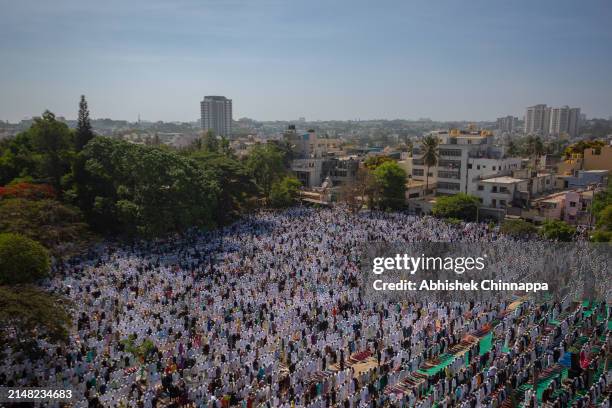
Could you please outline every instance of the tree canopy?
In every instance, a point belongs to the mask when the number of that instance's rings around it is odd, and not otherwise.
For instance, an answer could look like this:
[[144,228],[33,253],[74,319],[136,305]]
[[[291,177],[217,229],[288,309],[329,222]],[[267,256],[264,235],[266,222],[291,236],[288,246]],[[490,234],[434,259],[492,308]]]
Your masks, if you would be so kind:
[[299,192],[299,188],[301,184],[297,179],[291,176],[286,176],[272,184],[270,195],[270,205],[277,208],[288,207],[296,203]]
[[0,231],[18,233],[38,241],[47,248],[55,255],[64,255],[73,253],[89,243],[91,235],[80,211],[76,208],[51,199],[35,200],[29,200],[21,198],[0,200]]
[[48,276],[50,271],[50,261],[48,252],[42,245],[35,241],[22,235],[13,233],[0,233],[0,285],[15,284],[32,283]]
[[285,165],[285,154],[279,147],[273,144],[261,144],[255,146],[249,154],[245,165],[266,197],[269,197],[273,183],[281,179],[287,173],[287,169]]
[[556,220],[548,220],[543,223],[541,231],[540,230],[541,235],[547,239],[552,240],[564,242],[571,242],[574,238],[576,233],[576,229],[570,225],[562,221]]
[[194,160],[154,147],[136,145],[125,141],[99,137],[90,140],[78,159],[84,164],[84,172],[81,178],[75,180],[75,196],[91,225],[101,231],[122,233],[130,235],[139,234],[147,236],[163,235],[194,226],[212,226],[215,222],[213,216],[219,187],[214,180],[214,175],[200,167]]
[[407,176],[405,170],[398,165],[395,161],[386,161],[378,166],[373,172],[376,182],[380,187],[380,195],[378,204],[381,209],[391,209],[396,210],[405,206],[406,199],[405,195],[406,189],[406,182]]
[[531,223],[521,219],[517,219],[515,220],[504,220],[501,226],[500,231],[505,234],[516,237],[525,238],[537,233],[537,228]]
[[477,212],[480,203],[477,197],[463,193],[459,193],[452,196],[445,196],[437,197],[436,202],[433,208],[432,213],[436,216],[442,218],[457,218],[466,221],[472,221],[476,220]]

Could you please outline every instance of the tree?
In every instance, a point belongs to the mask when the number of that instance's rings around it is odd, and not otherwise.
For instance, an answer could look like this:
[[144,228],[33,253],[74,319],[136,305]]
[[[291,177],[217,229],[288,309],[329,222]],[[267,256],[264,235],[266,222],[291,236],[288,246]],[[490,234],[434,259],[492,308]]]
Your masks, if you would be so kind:
[[432,135],[427,135],[422,141],[421,145],[423,152],[422,158],[423,162],[426,166],[426,185],[425,194],[428,194],[428,187],[429,169],[437,164],[439,155],[438,149],[439,143],[439,139]]
[[284,178],[272,184],[269,201],[271,206],[278,208],[288,207],[292,205],[296,202],[299,192],[300,182],[296,178],[289,176],[285,176]]
[[514,220],[504,220],[501,226],[500,231],[505,234],[515,237],[519,238],[526,238],[537,233],[537,228],[532,224],[524,220],[520,219]]
[[22,198],[30,200],[51,199],[56,197],[56,192],[50,185],[44,184],[38,184],[26,182],[13,182],[3,187],[0,187],[0,198],[5,199],[18,198]]
[[205,133],[203,137],[203,141],[202,146],[205,151],[210,152],[218,152],[219,150],[219,142],[215,134],[214,135],[214,131],[209,129]]
[[17,233],[36,240],[51,251],[53,255],[60,256],[74,253],[88,245],[92,237],[80,211],[76,208],[61,203],[53,199],[30,200],[18,198],[0,200],[0,230],[6,232]]
[[31,283],[43,278],[47,277],[50,271],[50,262],[48,252],[44,247],[37,242],[20,234],[8,233],[0,233],[0,284],[4,285],[9,284],[16,284]]
[[372,174],[366,167],[360,167],[357,171],[355,179],[351,182],[343,184],[340,188],[340,200],[346,204],[351,212],[354,214],[358,213],[363,207],[366,201],[366,199],[372,192],[372,187],[375,182],[374,176]]
[[544,145],[540,137],[531,135],[526,138],[526,149],[529,156],[536,157],[541,156],[544,152]]
[[451,196],[447,196],[437,197],[436,202],[432,210],[433,215],[442,218],[457,218],[466,221],[474,221],[476,218],[477,211],[480,204],[477,197],[463,193],[459,193]]
[[516,141],[511,139],[508,143],[507,146],[507,155],[511,157],[515,157],[520,156],[520,148],[517,142]]
[[385,209],[391,209],[396,210],[402,208],[405,204],[406,180],[407,176],[405,170],[398,165],[395,161],[387,161],[378,166],[373,172],[373,174],[377,182],[380,186],[381,192],[379,203],[380,208]]
[[566,158],[570,158],[574,154],[583,154],[586,149],[592,148],[598,150],[605,146],[605,142],[601,140],[580,140],[580,141],[569,146],[565,149],[564,153]]
[[544,221],[541,231],[540,230],[541,235],[547,239],[552,240],[564,242],[570,242],[574,239],[576,232],[575,228],[562,221],[554,220]]
[[32,146],[35,153],[40,154],[41,173],[44,177],[49,179],[56,191],[61,191],[61,181],[63,176],[70,170],[70,166],[72,154],[72,135],[67,125],[56,120],[54,114],[48,111],[44,111],[42,118],[37,118],[31,128],[26,132],[31,139]]
[[212,153],[204,151],[199,151],[189,155],[203,170],[206,174],[210,174],[215,183],[217,184],[220,190],[216,197],[217,201],[215,219],[219,225],[224,224],[236,218],[249,203],[250,200],[257,196],[258,190],[253,178],[245,165],[232,157],[218,153]]
[[67,341],[70,319],[67,302],[61,297],[47,293],[33,286],[26,285],[15,287],[0,286],[0,344],[11,344],[14,348],[19,350],[32,345],[32,339],[41,339],[45,338],[51,341]]
[[389,161],[394,161],[391,157],[378,155],[376,156],[371,156],[367,158],[364,162],[364,166],[368,169],[370,170],[374,170],[382,164]]
[[257,184],[261,189],[266,197],[269,197],[271,189],[273,183],[279,180],[286,174],[287,170],[284,163],[284,156],[281,150],[276,146],[272,144],[264,144],[262,145],[256,145],[252,150],[246,160],[246,165]]
[[102,232],[119,233],[129,235],[159,236],[180,231],[186,228],[197,226],[204,227],[216,225],[214,216],[219,190],[213,176],[191,159],[160,148],[135,145],[125,141],[101,137],[94,137],[80,154],[78,160],[85,165],[83,177],[75,181],[75,195],[85,215],[94,229]]
[[87,102],[84,95],[81,95],[79,106],[77,126],[76,130],[75,139],[75,150],[78,152],[82,150],[83,148],[94,136],[91,125],[89,116],[89,112]]

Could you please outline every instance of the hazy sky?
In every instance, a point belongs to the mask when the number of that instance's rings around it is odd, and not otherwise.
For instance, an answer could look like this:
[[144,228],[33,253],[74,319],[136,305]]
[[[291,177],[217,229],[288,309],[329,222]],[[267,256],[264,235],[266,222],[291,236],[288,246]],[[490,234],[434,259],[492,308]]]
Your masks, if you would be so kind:
[[41,113],[45,108],[69,118],[75,118],[80,93],[87,96],[92,116],[136,120],[138,113],[145,120],[194,120],[199,118],[199,102],[204,95],[217,94],[233,98],[235,119],[245,116],[260,120],[289,119],[305,116],[308,120],[429,117],[441,120],[484,120],[508,114],[522,116],[526,106],[538,103],[579,106],[590,117],[612,116],[612,0],[472,0],[366,1],[352,0],[208,1],[110,0],[100,1],[0,0],[0,119],[13,121]]

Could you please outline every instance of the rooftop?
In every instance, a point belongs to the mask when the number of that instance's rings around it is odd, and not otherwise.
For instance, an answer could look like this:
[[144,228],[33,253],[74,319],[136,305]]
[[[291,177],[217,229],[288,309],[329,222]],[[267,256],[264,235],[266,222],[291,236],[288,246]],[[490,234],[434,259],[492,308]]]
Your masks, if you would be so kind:
[[512,184],[517,183],[523,181],[523,179],[520,179],[508,176],[500,176],[502,177],[497,177],[489,178],[481,180],[483,182],[491,183],[508,184]]

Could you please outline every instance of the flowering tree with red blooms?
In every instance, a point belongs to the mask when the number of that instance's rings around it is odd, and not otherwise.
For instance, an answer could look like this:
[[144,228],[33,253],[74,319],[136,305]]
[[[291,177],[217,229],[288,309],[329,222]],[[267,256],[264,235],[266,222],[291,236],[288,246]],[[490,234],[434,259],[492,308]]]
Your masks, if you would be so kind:
[[20,182],[18,183],[10,184],[0,188],[0,199],[16,198],[20,198],[33,200],[48,199],[54,199],[57,195],[55,189],[51,186],[47,184],[37,184],[25,182]]

